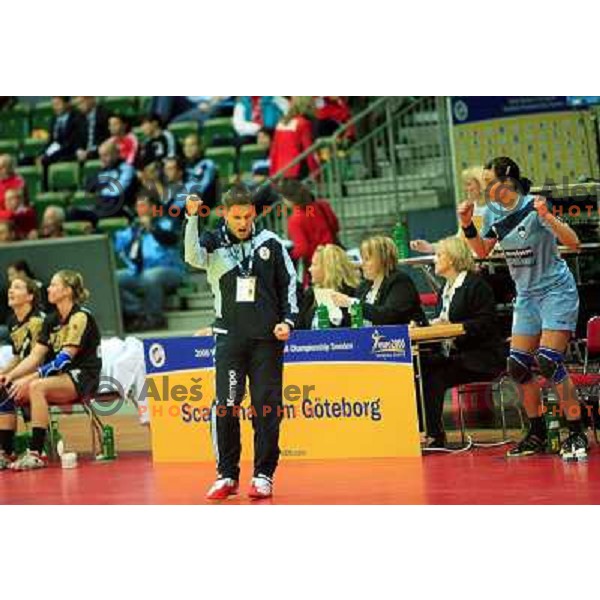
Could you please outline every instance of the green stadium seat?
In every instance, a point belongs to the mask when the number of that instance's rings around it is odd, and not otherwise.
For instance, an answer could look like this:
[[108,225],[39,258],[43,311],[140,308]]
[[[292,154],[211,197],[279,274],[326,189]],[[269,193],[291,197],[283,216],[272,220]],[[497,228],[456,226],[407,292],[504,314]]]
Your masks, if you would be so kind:
[[0,154],[9,154],[15,157],[17,157],[19,150],[19,140],[15,139],[0,139]]
[[27,137],[29,130],[29,110],[28,106],[18,105],[9,111],[4,111],[0,112],[0,138],[8,139],[12,138],[20,141]]
[[52,105],[50,101],[36,103],[32,110],[31,117],[31,130],[41,129],[49,131],[51,121],[54,113],[53,112]]
[[199,130],[197,121],[190,121],[188,122],[184,122],[174,123],[170,124],[168,128],[179,142],[183,144],[183,141],[188,135],[193,134],[197,134]]
[[48,142],[32,138],[27,138],[29,139],[24,140],[21,147],[21,159],[26,159],[29,161],[33,161],[42,154]]
[[139,114],[143,116],[143,115],[147,115],[150,113],[150,109],[153,96],[139,96]]
[[252,164],[257,160],[263,159],[265,156],[265,150],[259,144],[243,145],[240,151],[239,171],[243,173],[247,172],[252,173]]
[[233,139],[234,135],[233,122],[231,118],[218,118],[216,119],[211,119],[205,122],[202,129],[202,136],[203,142],[206,147],[209,147],[215,144],[219,138],[224,139]]
[[73,221],[69,222],[64,222],[64,230],[67,235],[71,237],[76,236],[88,235],[92,232],[93,228],[92,224],[88,221]]
[[64,162],[52,164],[49,169],[48,180],[49,189],[53,191],[66,190],[74,191],[79,187],[80,167],[78,162],[75,161],[71,162]]
[[82,182],[83,186],[86,186],[89,180],[93,178],[102,168],[102,163],[98,160],[90,160],[85,162],[83,167],[82,174]]
[[111,235],[118,231],[128,227],[129,223],[128,219],[124,217],[116,217],[110,218],[100,219],[98,223],[98,230],[109,235]]
[[219,147],[215,148],[208,148],[205,154],[206,158],[212,159],[216,164],[219,172],[219,176],[223,179],[229,180],[230,177],[235,174],[236,150],[234,147]]
[[130,117],[138,114],[137,103],[135,97],[129,97],[115,96],[113,97],[105,97],[99,101],[107,110],[111,114],[117,114]]
[[49,206],[60,206],[65,208],[69,199],[69,194],[62,192],[49,192],[37,195],[33,203],[39,222],[41,221],[45,209]]
[[93,206],[95,203],[95,196],[83,190],[79,190],[74,194],[70,200],[70,206],[82,207],[83,206]]
[[41,189],[41,172],[38,166],[33,166],[24,166],[17,169],[19,175],[25,180],[28,197],[32,204]]

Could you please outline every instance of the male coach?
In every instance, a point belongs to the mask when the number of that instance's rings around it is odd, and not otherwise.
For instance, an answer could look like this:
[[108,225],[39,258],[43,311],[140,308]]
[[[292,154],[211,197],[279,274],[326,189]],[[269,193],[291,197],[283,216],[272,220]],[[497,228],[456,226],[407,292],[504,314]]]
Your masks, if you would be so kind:
[[296,274],[292,263],[280,239],[272,232],[265,230],[256,233],[254,222],[256,214],[251,193],[245,186],[236,185],[224,197],[225,220],[216,231],[198,234],[198,210],[203,201],[196,195],[187,196],[186,203],[185,260],[190,266],[206,269],[215,299],[216,320],[213,329],[216,340],[216,399],[211,411],[211,429],[217,462],[218,478],[206,496],[211,500],[224,500],[238,492],[239,468],[241,449],[239,412],[248,376],[251,398],[251,412],[254,431],[254,472],[249,494],[254,500],[272,496],[273,478],[279,459],[279,433],[283,407],[282,394],[284,342],[288,339],[298,313],[296,293]]

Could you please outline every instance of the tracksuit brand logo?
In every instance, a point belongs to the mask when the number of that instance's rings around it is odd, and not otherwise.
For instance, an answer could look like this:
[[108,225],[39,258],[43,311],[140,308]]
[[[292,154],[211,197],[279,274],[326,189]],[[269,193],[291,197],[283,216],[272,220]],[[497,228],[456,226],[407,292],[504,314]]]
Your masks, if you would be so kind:
[[229,370],[229,395],[227,401],[227,406],[234,406],[235,404],[236,393],[238,380],[237,379],[237,374],[235,370]]

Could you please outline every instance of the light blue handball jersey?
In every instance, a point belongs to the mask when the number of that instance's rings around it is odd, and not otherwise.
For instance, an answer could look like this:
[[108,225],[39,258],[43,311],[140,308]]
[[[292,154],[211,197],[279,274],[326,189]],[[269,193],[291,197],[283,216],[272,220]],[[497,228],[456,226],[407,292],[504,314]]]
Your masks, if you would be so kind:
[[563,285],[575,285],[573,276],[565,260],[560,257],[557,240],[549,225],[540,218],[534,207],[534,196],[530,195],[521,198],[518,204],[510,211],[496,203],[486,207],[483,217],[483,224],[482,228],[483,238],[496,239],[504,254],[519,295],[532,295],[543,294],[546,290]]

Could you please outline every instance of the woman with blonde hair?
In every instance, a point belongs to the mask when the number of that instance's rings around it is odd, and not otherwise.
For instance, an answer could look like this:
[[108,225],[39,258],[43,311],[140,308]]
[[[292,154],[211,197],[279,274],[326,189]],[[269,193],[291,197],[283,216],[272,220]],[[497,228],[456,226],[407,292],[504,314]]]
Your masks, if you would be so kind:
[[[481,228],[486,205],[485,198],[485,185],[483,179],[483,166],[472,166],[463,170],[461,174],[461,182],[465,198],[475,206],[474,215],[474,223],[478,230]],[[410,244],[411,249],[416,252],[424,254],[435,254],[435,244],[424,240],[413,240]],[[464,237],[461,229],[459,228],[458,237]]]
[[40,335],[30,354],[5,376],[4,381],[10,396],[16,403],[29,403],[31,408],[32,438],[29,450],[12,464],[11,468],[18,471],[43,468],[47,465],[42,455],[49,419],[49,404],[68,404],[81,397],[89,397],[96,393],[99,383],[101,367],[100,348],[101,337],[96,321],[88,309],[81,306],[90,298],[80,273],[69,270],[60,270],[52,277],[48,290],[48,302],[55,306],[55,311],[45,318]]
[[375,236],[364,241],[361,245],[362,268],[365,281],[359,288],[355,297],[341,293],[332,294],[333,303],[340,308],[349,308],[353,303],[362,302],[365,325],[387,325],[416,323],[425,325],[426,319],[421,306],[418,292],[412,279],[398,268],[398,254],[396,246],[390,238],[382,236]]
[[444,448],[446,440],[442,419],[445,394],[447,390],[461,384],[493,380],[505,367],[506,352],[496,317],[496,307],[493,292],[488,283],[475,272],[475,263],[471,249],[463,239],[456,237],[449,237],[436,244],[435,274],[445,279],[446,283],[438,302],[437,312],[438,316],[432,323],[461,323],[466,333],[452,342],[444,343],[439,353],[422,356],[422,371],[428,441],[428,448]]
[[285,169],[284,177],[302,180],[318,169],[318,162],[315,155],[311,153],[303,161],[286,169],[289,165],[310,147],[313,143],[312,121],[314,117],[314,101],[312,97],[292,97],[289,109],[275,129],[270,152],[270,177],[274,176]]
[[[315,289],[327,289],[349,295],[354,295],[358,287],[360,280],[358,269],[351,261],[343,249],[333,244],[319,246],[314,253],[310,270],[313,286],[306,291],[300,309],[297,325],[297,329],[318,329],[317,314],[318,304]],[[349,327],[351,323],[348,309],[344,307],[341,311],[341,316],[329,314],[331,327]]]

